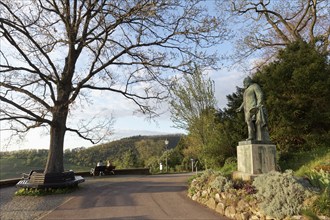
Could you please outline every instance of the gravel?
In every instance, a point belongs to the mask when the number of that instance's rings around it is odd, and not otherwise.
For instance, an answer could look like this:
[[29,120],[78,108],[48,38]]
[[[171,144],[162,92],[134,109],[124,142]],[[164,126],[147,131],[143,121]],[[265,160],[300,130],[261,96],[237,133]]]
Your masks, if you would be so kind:
[[[41,196],[16,196],[15,192],[19,189],[14,186],[0,188],[0,220],[38,220],[61,205],[67,202],[76,196],[85,192],[90,189],[91,184],[94,188],[96,186],[100,186],[110,180],[107,178],[92,178],[84,177],[85,181],[79,185],[79,189],[67,194],[61,194]],[[113,182],[116,181],[115,178],[111,178]]]
[[62,204],[70,200],[75,192],[67,194],[56,195],[38,196],[39,197],[33,196],[15,196],[15,192],[19,189],[15,187],[6,187],[4,188],[0,188],[0,220],[34,220],[39,219]]

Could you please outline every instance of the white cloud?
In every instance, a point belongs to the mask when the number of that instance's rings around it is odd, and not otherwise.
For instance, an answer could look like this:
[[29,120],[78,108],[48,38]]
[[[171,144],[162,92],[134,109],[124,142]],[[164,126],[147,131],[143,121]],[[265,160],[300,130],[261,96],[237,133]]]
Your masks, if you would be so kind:
[[246,73],[242,73],[235,70],[230,70],[226,68],[219,71],[212,71],[208,72],[208,76],[215,82],[215,95],[218,103],[218,107],[222,109],[222,108],[226,107],[227,103],[227,99],[226,96],[236,91],[237,86],[241,87],[243,83],[242,82],[246,75]]
[[[117,139],[130,136],[141,135],[155,135],[171,133],[183,133],[186,131],[174,128],[174,124],[171,122],[167,104],[163,102],[161,111],[166,113],[155,119],[157,121],[148,121],[144,115],[134,115],[133,113],[138,107],[131,101],[119,94],[99,91],[91,91],[88,95],[93,102],[89,104],[85,104],[83,109],[79,108],[73,110],[71,116],[74,116],[67,121],[72,125],[80,118],[91,118],[96,114],[100,115],[100,117],[115,117],[114,134],[110,139]],[[236,91],[236,86],[242,86],[242,82],[247,73],[224,69],[220,71],[212,71],[208,72],[208,76],[215,82],[215,93],[219,108],[223,108],[226,106],[227,102],[226,96]],[[9,147],[5,149],[5,144],[1,146],[0,150],[12,150],[38,148],[43,148],[48,149],[49,143],[49,135],[44,133],[42,135],[38,129],[27,135],[26,141],[20,144],[14,143]],[[65,148],[86,147],[92,146],[91,143],[78,137],[72,133],[67,132],[65,140]],[[5,135],[1,135],[1,145],[2,143]]]

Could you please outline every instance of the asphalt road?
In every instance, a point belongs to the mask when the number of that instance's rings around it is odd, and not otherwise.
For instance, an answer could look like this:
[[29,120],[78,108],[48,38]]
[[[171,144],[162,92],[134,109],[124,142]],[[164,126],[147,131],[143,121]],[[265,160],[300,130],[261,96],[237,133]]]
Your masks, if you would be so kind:
[[87,178],[85,183],[80,184],[81,188],[77,193],[68,200],[41,218],[42,219],[109,219],[113,220],[140,219],[146,220],[167,219],[187,219],[191,220],[204,219],[228,219],[211,210],[193,201],[187,197],[187,180],[191,174],[174,174],[172,175],[129,176],[114,176]]

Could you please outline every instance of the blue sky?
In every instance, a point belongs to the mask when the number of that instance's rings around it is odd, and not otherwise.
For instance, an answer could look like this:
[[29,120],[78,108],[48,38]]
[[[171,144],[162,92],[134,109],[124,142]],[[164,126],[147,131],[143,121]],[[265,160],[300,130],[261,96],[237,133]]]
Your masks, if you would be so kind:
[[[90,99],[94,101],[89,105],[84,105],[84,113],[75,115],[78,118],[89,118],[96,113],[108,117],[114,116],[115,120],[113,127],[114,134],[104,141],[105,142],[126,137],[138,135],[149,135],[170,134],[185,133],[186,131],[174,128],[174,125],[170,119],[170,114],[168,110],[168,107],[165,102],[162,109],[161,108],[162,115],[153,121],[148,120],[145,116],[133,113],[136,106],[128,100],[117,95],[111,96],[108,94],[100,92],[89,93]],[[219,108],[225,108],[227,101],[226,96],[236,91],[236,86],[242,86],[243,79],[248,73],[242,71],[237,69],[229,69],[225,68],[216,71],[212,70],[207,72],[208,76],[215,82],[215,93]],[[6,139],[9,135],[5,132],[1,132],[0,136],[1,140],[0,151],[30,149],[49,149],[49,137],[47,130],[35,129],[28,134],[23,142],[11,142],[10,145],[6,145]],[[77,135],[67,132],[64,147],[64,149],[70,149],[78,147],[89,147],[94,145],[88,141],[81,139]],[[224,44],[210,49],[221,53],[228,53],[232,50],[232,46],[227,42]]]
[[[134,105],[129,101],[119,96],[108,97],[101,93],[91,94],[94,96],[94,100],[92,104],[84,107],[85,115],[78,115],[81,117],[92,116],[96,111],[110,117],[111,115],[115,118],[115,122],[113,126],[114,134],[109,137],[110,142],[112,140],[138,135],[148,135],[171,134],[184,133],[186,131],[174,128],[174,125],[170,119],[170,114],[165,102],[162,110],[164,113],[153,121],[148,120],[144,115],[133,113]],[[214,80],[215,84],[215,93],[219,108],[224,108],[227,103],[226,96],[236,91],[236,86],[242,86],[242,82],[247,73],[234,70],[223,69],[218,71],[210,71],[207,76]],[[7,151],[29,149],[48,149],[49,143],[49,137],[46,131],[39,129],[35,129],[28,134],[23,142],[13,142],[9,145],[5,145],[7,136],[5,132],[1,132],[1,151]],[[68,132],[66,134],[65,145],[65,149],[70,149],[78,147],[88,147],[93,146],[93,144],[78,137]],[[106,143],[109,140],[105,140]]]

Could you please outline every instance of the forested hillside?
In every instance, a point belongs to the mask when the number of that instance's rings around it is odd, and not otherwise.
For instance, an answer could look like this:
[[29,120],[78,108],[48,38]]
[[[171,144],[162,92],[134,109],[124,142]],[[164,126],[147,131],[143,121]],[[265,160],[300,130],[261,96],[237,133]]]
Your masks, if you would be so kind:
[[[64,158],[65,169],[67,170],[71,169],[75,171],[87,171],[92,167],[94,167],[99,160],[105,161],[110,160],[117,168],[152,167],[156,168],[161,160],[164,160],[166,153],[173,152],[183,135],[176,135],[146,136],[136,136],[125,138],[107,143],[85,148],[65,149]],[[33,169],[43,169],[45,165],[48,153],[48,150],[22,150],[18,151],[0,152],[0,179],[15,178],[20,177],[22,173],[26,173]],[[167,146],[165,144],[165,140],[169,140]],[[175,159],[173,156],[171,160]]]
[[[64,155],[64,159],[66,163],[75,164],[81,166],[87,166],[94,167],[99,160],[105,161],[109,160],[115,165],[119,168],[144,167],[146,166],[145,161],[142,157],[143,154],[147,154],[149,150],[151,155],[147,155],[150,157],[157,153],[161,156],[166,149],[165,140],[168,140],[168,149],[172,149],[176,147],[181,138],[181,135],[166,135],[162,136],[136,136],[122,139],[84,149],[85,148],[79,148],[71,150],[66,150]],[[157,152],[151,153],[151,149],[156,149]]]

